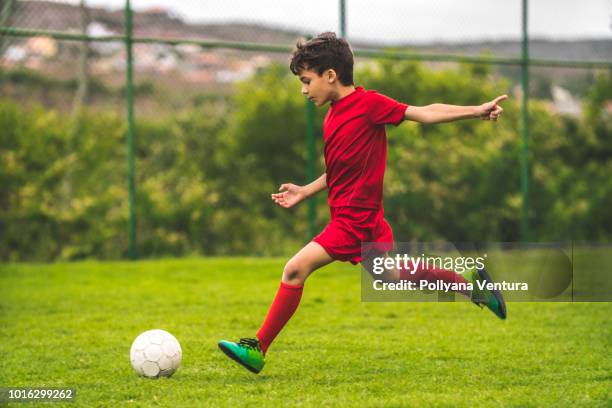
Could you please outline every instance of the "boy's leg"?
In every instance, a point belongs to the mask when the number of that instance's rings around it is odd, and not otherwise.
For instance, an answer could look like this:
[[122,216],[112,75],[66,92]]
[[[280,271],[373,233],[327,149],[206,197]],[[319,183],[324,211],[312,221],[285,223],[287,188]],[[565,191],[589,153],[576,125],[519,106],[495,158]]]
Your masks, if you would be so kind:
[[332,262],[334,260],[317,242],[310,242],[301,250],[285,265],[280,286],[265,319],[263,324],[257,333],[256,339],[248,338],[236,343],[223,340],[219,344],[220,349],[228,356],[254,373],[259,373],[265,364],[264,355],[274,339],[293,315],[300,302],[304,283],[308,276],[317,269]]
[[283,270],[282,282],[292,285],[302,285],[309,275],[316,270],[334,261],[334,260],[325,250],[321,245],[313,241],[310,242],[288,261]]
[[264,321],[256,336],[260,343],[262,351],[266,353],[269,346],[291,317],[297,308],[301,299],[304,283],[308,276],[317,269],[332,262],[333,260],[320,244],[314,242],[310,242],[288,261],[284,269],[280,286]]

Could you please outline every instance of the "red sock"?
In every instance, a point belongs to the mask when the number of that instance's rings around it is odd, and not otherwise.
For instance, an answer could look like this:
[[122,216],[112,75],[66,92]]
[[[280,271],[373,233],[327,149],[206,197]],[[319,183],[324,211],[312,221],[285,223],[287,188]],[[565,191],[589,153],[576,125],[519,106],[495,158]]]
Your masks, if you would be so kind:
[[[414,274],[410,272],[414,269],[414,264],[410,264],[408,269],[400,269],[400,280],[404,280],[416,282],[423,280],[430,282],[442,281],[448,283],[469,283],[462,275],[452,271],[436,268],[427,268],[423,265],[419,265]],[[458,290],[458,292],[468,297],[470,296],[470,291]]]
[[268,312],[263,324],[256,335],[260,343],[261,348],[264,354],[265,354],[269,346],[275,338],[292,316],[299,305],[303,290],[303,286],[292,285],[281,282],[280,287]]

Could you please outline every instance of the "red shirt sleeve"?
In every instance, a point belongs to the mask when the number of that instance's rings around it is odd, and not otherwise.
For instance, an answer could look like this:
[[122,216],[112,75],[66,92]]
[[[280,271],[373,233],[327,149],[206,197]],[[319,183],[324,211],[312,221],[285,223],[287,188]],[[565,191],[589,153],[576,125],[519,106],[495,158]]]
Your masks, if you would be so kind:
[[369,92],[368,109],[368,115],[371,123],[378,125],[392,124],[396,126],[400,124],[403,121],[405,112],[408,106],[407,104],[401,103],[391,98],[374,91]]

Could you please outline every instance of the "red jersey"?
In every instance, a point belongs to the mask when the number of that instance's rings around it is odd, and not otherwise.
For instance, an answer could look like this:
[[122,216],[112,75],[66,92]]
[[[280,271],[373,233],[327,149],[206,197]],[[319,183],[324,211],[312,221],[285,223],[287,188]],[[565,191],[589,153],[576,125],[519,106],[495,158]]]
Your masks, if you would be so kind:
[[328,203],[330,207],[348,206],[375,209],[382,207],[382,194],[384,174],[386,165],[386,124],[399,125],[403,120],[407,105],[373,91],[365,91],[363,87],[357,87],[354,92],[331,104],[323,123],[324,141],[324,154],[326,166],[326,178],[328,189]]

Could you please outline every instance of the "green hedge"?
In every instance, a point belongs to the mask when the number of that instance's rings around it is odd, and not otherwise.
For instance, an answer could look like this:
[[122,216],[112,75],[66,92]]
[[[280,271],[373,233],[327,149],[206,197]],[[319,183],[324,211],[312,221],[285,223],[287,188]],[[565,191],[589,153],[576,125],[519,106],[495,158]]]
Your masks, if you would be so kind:
[[[136,128],[138,244],[141,257],[197,254],[287,255],[308,241],[305,204],[289,210],[274,206],[269,196],[282,182],[304,183],[306,158],[304,98],[299,94],[299,81],[283,66],[270,66],[239,86],[229,104],[204,101],[201,105],[154,120],[139,121]],[[0,104],[0,260],[41,260],[125,257],[127,248],[127,192],[125,124],[123,118],[107,112],[87,111],[76,120],[41,107],[26,107],[5,99]],[[385,208],[398,240],[519,241],[521,205],[519,156],[520,142],[519,100],[506,100],[504,117],[498,122],[465,121],[434,126],[407,123],[389,130],[389,153],[385,189]],[[612,121],[602,109],[611,89],[609,76],[601,76],[586,97],[584,118],[579,119],[552,114],[544,101],[532,100],[530,152],[532,240],[549,241],[568,240],[609,241],[612,234]],[[432,103],[477,104],[509,91],[510,83],[487,70],[467,65],[435,72],[420,63],[376,62],[360,68],[355,75],[359,83],[416,106]],[[318,199],[318,223],[321,228],[328,218],[324,193]],[[324,110],[317,111],[316,135],[320,135]]]

